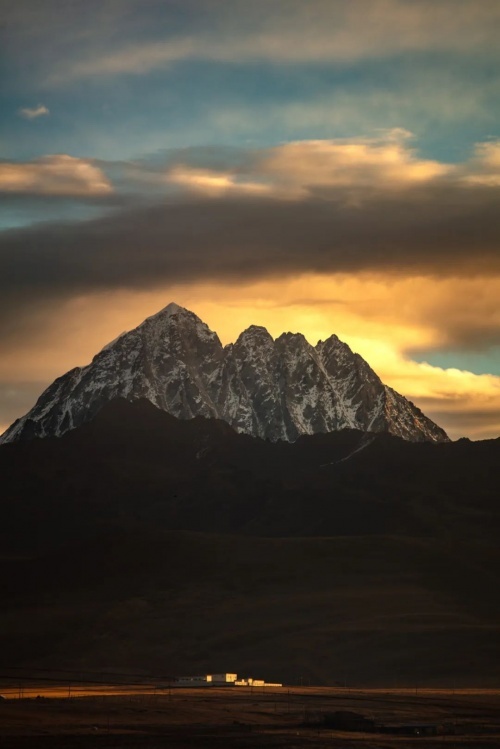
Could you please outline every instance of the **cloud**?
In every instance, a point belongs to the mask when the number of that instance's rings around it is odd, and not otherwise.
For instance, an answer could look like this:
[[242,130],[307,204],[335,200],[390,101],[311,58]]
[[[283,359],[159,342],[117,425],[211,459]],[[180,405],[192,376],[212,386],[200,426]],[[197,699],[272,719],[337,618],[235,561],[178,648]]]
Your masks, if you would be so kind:
[[[184,152],[179,152],[179,157],[172,156],[174,164],[165,171],[162,178],[160,166],[150,172],[150,181],[220,196],[239,193],[266,195],[270,197],[310,197],[340,189],[351,195],[353,189],[379,195],[404,188],[421,187],[431,190],[446,188],[453,190],[476,187],[498,187],[500,183],[500,141],[476,144],[471,158],[460,164],[450,164],[428,159],[422,159],[412,144],[413,134],[402,128],[379,130],[378,136],[295,141],[257,151],[248,151],[246,158],[241,150],[238,161],[232,167],[202,168],[192,162],[182,163]],[[148,180],[148,167],[135,167],[145,184]]]
[[255,2],[250,9],[248,3],[232,2],[229,11],[223,4],[218,8],[203,2],[187,4],[198,10],[205,26],[192,23],[186,32],[158,40],[157,36],[85,57],[53,73],[52,80],[58,82],[87,77],[128,73],[141,74],[186,60],[204,60],[237,64],[261,62],[280,64],[333,62],[342,64],[403,54],[434,51],[440,53],[457,51],[482,55],[495,53],[500,12],[497,2],[485,0],[481,3],[443,0],[438,3],[422,0],[417,4],[408,0],[359,0],[355,3],[347,3],[336,0],[311,0],[307,3],[283,0],[271,3]]
[[500,435],[500,401],[494,401],[490,398],[483,398],[477,399],[477,393],[473,393],[466,403],[454,403],[455,410],[440,410],[442,406],[439,400],[430,398],[421,400],[421,408],[428,414],[433,413],[433,420],[442,425],[446,424],[446,431],[453,440],[465,436],[475,440],[488,439],[498,439]]
[[190,191],[216,197],[226,194],[253,195],[266,195],[272,192],[271,186],[263,183],[239,181],[233,173],[206,169],[198,169],[187,166],[177,166],[167,172],[166,181],[171,184],[180,186]]
[[30,162],[0,162],[0,192],[31,195],[68,196],[107,195],[113,191],[112,185],[104,174],[92,161],[61,154],[42,157]]
[[[167,168],[159,182],[157,168],[152,175],[158,192],[140,207],[122,209],[101,218],[77,223],[48,223],[42,226],[4,231],[0,236],[0,256],[3,267],[0,286],[4,307],[13,288],[21,298],[35,294],[87,292],[105,288],[144,288],[152,283],[220,279],[245,279],[310,272],[327,273],[371,271],[412,275],[478,277],[500,273],[498,205],[500,185],[467,181],[467,174],[479,174],[481,148],[470,161],[457,167],[420,159],[409,146],[407,134],[396,131],[376,140],[301,142],[250,153],[247,160],[230,169],[210,169],[179,163]],[[0,164],[0,186],[6,191],[38,192],[48,194],[107,194],[113,189],[101,170],[92,162],[65,156],[53,156],[26,164]],[[495,161],[493,146],[488,152],[488,170]]]
[[39,117],[49,115],[50,113],[49,109],[45,106],[40,104],[34,108],[23,108],[19,110],[19,114],[26,119],[30,119],[28,120],[39,118]]
[[468,163],[463,167],[463,180],[470,184],[488,185],[494,187],[500,186],[500,141],[495,140],[490,142],[476,144],[474,154]]
[[255,122],[258,122],[260,133],[268,131],[287,133],[313,132],[327,137],[334,133],[364,132],[369,122],[371,128],[385,128],[392,123],[408,123],[414,131],[435,133],[436,128],[445,126],[447,138],[450,125],[455,127],[465,122],[473,122],[487,128],[495,128],[497,120],[495,104],[500,97],[500,83],[498,78],[485,79],[483,75],[468,74],[454,62],[437,66],[421,61],[420,65],[395,69],[384,73],[383,81],[369,79],[357,85],[339,80],[331,87],[327,87],[319,94],[314,89],[302,92],[300,97],[283,100],[266,100],[249,103],[243,100],[231,102],[231,106],[219,106],[204,114],[205,121],[228,137],[234,137],[234,132],[255,136]]
[[391,186],[398,189],[403,185],[423,183],[448,174],[451,170],[450,166],[435,161],[421,160],[406,146],[405,142],[412,134],[399,128],[386,133],[382,139],[359,139],[355,141],[330,140],[308,141],[290,143],[274,148],[264,155],[258,169],[275,179],[288,185],[300,186],[305,191],[312,188],[359,187],[368,187],[380,190]]
[[[477,375],[467,371],[455,369],[444,369],[414,362],[406,358],[393,357],[392,362],[388,361],[385,368],[377,370],[382,379],[410,399],[418,404],[428,416],[444,427],[453,440],[466,435],[475,439],[495,438],[500,436],[500,377],[491,375]],[[391,363],[395,368],[391,370]]]

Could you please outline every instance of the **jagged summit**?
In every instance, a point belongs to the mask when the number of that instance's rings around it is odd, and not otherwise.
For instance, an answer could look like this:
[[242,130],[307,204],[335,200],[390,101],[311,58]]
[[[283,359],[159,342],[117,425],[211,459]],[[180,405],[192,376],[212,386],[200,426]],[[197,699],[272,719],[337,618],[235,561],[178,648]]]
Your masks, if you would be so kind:
[[163,308],[146,318],[141,325],[144,325],[153,323],[164,322],[173,317],[180,317],[185,319],[196,320],[203,324],[199,317],[191,311],[173,302],[171,302]]
[[262,345],[268,347],[274,345],[274,340],[272,336],[266,328],[262,326],[251,325],[239,335],[234,344],[229,344],[224,348],[229,351],[233,346],[237,348],[240,347],[254,348]]
[[174,302],[171,302],[165,307],[153,316],[151,317],[155,317],[158,315],[163,315],[167,314],[171,315],[177,313],[181,311],[186,312],[187,310]]
[[204,326],[204,324],[196,314],[189,310],[173,302],[172,302],[157,312],[147,317],[138,327],[156,325],[169,324],[171,319],[179,319],[193,323],[199,323]]
[[122,334],[102,349],[86,367],[75,368],[56,380],[40,397],[31,411],[12,425],[0,439],[4,442],[62,434],[93,418],[104,404],[118,397],[134,400],[145,398],[159,408],[181,419],[197,416],[222,419],[238,430],[264,439],[293,441],[300,435],[351,428],[371,432],[386,432],[414,441],[445,441],[446,434],[409,401],[384,384],[367,363],[334,335],[312,347],[301,333],[284,333],[275,340],[263,326],[250,325],[234,343],[223,347],[217,335],[194,313],[172,302],[131,331]]
[[252,324],[247,328],[240,334],[239,338],[245,338],[254,336],[263,337],[274,340],[272,336],[267,329],[263,326],[256,325]]

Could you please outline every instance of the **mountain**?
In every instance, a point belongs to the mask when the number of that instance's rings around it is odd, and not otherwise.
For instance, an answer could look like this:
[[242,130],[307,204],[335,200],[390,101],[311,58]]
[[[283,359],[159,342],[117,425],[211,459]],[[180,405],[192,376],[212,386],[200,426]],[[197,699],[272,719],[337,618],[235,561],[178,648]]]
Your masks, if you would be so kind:
[[104,404],[118,397],[134,400],[145,398],[159,408],[181,419],[199,416],[222,419],[240,432],[270,440],[294,441],[301,435],[355,429],[365,432],[385,432],[412,441],[447,441],[446,433],[409,401],[384,384],[367,363],[334,335],[312,347],[301,334],[285,333],[274,340],[264,327],[251,326],[241,334],[235,343],[223,347],[217,335],[193,313],[172,303],[131,331],[121,335],[97,354],[88,366],[75,368],[56,380],[40,397],[32,410],[12,425],[0,439],[4,443],[38,437],[59,436],[91,419]]

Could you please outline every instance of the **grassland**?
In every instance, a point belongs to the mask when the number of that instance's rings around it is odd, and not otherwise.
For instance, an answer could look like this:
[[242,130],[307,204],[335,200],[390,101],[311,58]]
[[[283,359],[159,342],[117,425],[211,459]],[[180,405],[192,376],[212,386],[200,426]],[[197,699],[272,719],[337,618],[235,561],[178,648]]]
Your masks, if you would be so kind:
[[[407,749],[414,746],[478,749],[498,747],[500,743],[500,692],[492,690],[361,690],[323,688],[241,689],[164,689],[144,684],[140,687],[108,687],[110,694],[105,695],[89,688],[85,697],[24,699],[14,698],[0,702],[2,749],[77,749],[99,747],[143,747],[147,749],[198,747],[215,747],[237,749],[241,747],[322,747],[372,749]],[[376,726],[370,731],[340,730],[324,724],[324,716],[339,711],[351,711],[373,721]],[[418,737],[409,733],[417,725],[438,726],[442,735]],[[392,729],[407,733],[388,733]]]

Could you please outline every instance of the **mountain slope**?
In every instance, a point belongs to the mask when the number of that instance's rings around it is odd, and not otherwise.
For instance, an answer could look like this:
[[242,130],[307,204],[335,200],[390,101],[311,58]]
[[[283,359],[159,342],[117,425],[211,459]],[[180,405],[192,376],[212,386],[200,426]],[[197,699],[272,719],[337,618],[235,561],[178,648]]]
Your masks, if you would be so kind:
[[84,528],[115,520],[133,528],[141,524],[162,529],[261,536],[296,536],[386,534],[487,539],[496,539],[499,531],[500,441],[443,443],[412,443],[386,434],[372,435],[352,430],[302,436],[294,442],[279,441],[275,443],[237,433],[223,421],[198,417],[180,421],[145,400],[130,402],[120,398],[104,406],[94,419],[60,437],[15,442],[0,447],[0,474],[3,480],[0,507],[0,546],[17,551],[20,545],[51,544],[50,538],[79,537]]
[[193,313],[173,303],[129,332],[123,334],[97,354],[88,366],[74,369],[56,380],[41,396],[31,411],[12,425],[0,439],[0,443],[62,434],[91,419],[106,402],[118,397],[134,400],[145,398],[159,408],[181,419],[197,416],[223,419],[239,431],[266,439],[294,441],[299,435],[334,431],[347,428],[373,432],[387,432],[411,441],[446,441],[446,434],[411,403],[384,384],[367,363],[334,335],[312,347],[301,334],[286,333],[274,340],[263,327],[252,326],[242,333],[236,342],[223,348],[217,335]]
[[301,436],[294,442],[271,442],[237,433],[223,421],[201,418],[180,421],[147,402],[117,399],[104,406],[94,419],[58,438],[14,442],[0,447],[0,584],[3,606],[0,615],[0,662],[12,666],[83,669],[148,669],[158,674],[206,673],[226,670],[261,674],[281,682],[297,681],[299,673],[316,683],[428,685],[498,685],[500,600],[497,595],[500,561],[499,551],[500,439],[483,442],[413,443],[385,434],[370,435],[352,430]]

